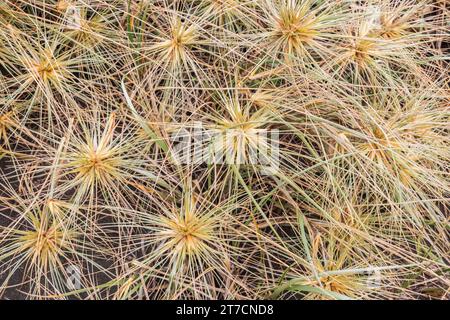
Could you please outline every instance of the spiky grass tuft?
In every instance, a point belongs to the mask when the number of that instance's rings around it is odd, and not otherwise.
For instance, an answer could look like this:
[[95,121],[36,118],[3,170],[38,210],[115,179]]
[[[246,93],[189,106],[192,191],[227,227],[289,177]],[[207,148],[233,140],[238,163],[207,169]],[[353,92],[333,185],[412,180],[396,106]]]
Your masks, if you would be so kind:
[[[17,296],[33,299],[267,299],[448,299],[448,262],[449,138],[448,14],[443,1],[234,0],[146,1],[5,0],[0,3],[0,297],[8,299]],[[77,282],[68,283],[76,270]]]

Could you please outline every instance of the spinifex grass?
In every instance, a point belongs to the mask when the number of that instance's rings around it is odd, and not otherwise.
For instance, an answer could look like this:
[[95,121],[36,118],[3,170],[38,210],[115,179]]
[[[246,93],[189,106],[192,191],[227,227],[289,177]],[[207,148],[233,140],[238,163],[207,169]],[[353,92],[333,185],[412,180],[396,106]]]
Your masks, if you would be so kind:
[[[121,298],[130,298],[144,292],[146,297],[170,299],[191,297],[199,299],[216,298],[222,295],[215,286],[219,284],[232,290],[234,286],[240,286],[238,279],[234,279],[232,269],[238,256],[239,236],[246,231],[231,231],[224,221],[235,220],[228,215],[242,215],[242,210],[239,205],[231,202],[210,202],[210,200],[220,201],[213,191],[199,194],[197,188],[187,181],[183,192],[178,195],[182,198],[172,197],[162,197],[155,195],[149,195],[159,201],[160,207],[146,206],[136,211],[127,211],[127,215],[132,215],[135,222],[132,227],[142,228],[141,234],[132,235],[135,258],[130,264],[123,277],[128,294]],[[137,272],[141,274],[141,278],[133,280],[129,277]],[[195,287],[194,293],[190,290]]]
[[[55,295],[66,292],[67,266],[73,261],[76,265],[84,256],[84,249],[82,249],[81,234],[70,223],[65,214],[67,210],[56,201],[49,201],[42,204],[33,199],[29,202],[16,194],[10,200],[2,199],[2,206],[8,207],[17,218],[7,226],[1,227],[1,240],[3,244],[0,253],[0,259],[4,268],[2,272],[2,292],[10,285],[27,287],[31,298],[38,298],[44,295]],[[11,277],[20,272],[23,270],[21,282],[13,283]]]
[[[238,0],[144,1],[7,0],[0,2],[0,298],[24,297],[32,299],[68,298],[151,299],[253,299],[257,298],[300,299],[448,299],[449,205],[449,135],[448,14],[443,1]],[[179,130],[186,133],[188,157],[179,162],[180,142],[174,135]],[[78,270],[79,281],[68,285],[74,270]],[[205,135],[191,136],[199,126]]]

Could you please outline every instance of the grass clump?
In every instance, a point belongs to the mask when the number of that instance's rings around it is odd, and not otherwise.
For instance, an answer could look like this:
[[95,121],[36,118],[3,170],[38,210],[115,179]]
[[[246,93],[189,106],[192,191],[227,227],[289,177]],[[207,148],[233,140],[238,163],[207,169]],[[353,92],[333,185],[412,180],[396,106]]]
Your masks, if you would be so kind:
[[56,299],[448,299],[449,205],[449,138],[448,13],[442,1],[235,0],[145,1],[8,0],[0,2],[0,298]]

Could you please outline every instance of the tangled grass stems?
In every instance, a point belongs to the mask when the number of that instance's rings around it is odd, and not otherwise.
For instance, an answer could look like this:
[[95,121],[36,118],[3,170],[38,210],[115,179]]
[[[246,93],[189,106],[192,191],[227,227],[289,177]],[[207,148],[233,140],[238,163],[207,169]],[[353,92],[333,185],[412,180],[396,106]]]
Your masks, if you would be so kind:
[[[149,1],[7,0],[0,3],[0,298],[22,297],[32,299],[414,299],[448,299],[449,157],[448,14],[442,1],[232,0]],[[73,286],[67,284],[76,269],[78,280]],[[208,134],[195,137],[198,125]],[[180,131],[183,139],[184,146],[175,138]]]

